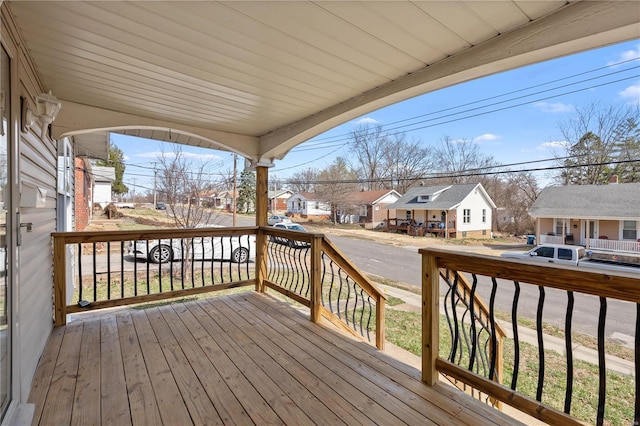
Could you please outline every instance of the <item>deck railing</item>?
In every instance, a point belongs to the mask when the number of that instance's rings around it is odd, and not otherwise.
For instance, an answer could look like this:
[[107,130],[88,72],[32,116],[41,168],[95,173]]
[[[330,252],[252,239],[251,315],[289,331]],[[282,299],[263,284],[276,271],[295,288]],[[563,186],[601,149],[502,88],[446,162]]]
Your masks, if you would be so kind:
[[74,232],[53,234],[55,326],[65,325],[67,314],[118,306],[156,301],[250,285],[261,291],[271,288],[310,308],[312,321],[319,322],[323,317],[346,331],[365,339],[382,349],[384,345],[384,310],[386,297],[321,234],[306,233],[266,227],[246,227],[242,228],[208,228],[102,232]]
[[623,241],[619,240],[597,239],[589,239],[589,249],[596,249],[606,251],[611,251],[623,253],[640,254],[640,241]]
[[348,332],[375,344],[378,348],[383,349],[385,340],[384,329],[384,313],[386,296],[376,288],[374,284],[348,260],[337,247],[321,234],[304,233],[273,228],[260,228],[267,236],[268,243],[267,256],[267,273],[264,280],[264,285],[289,297],[310,308],[316,321],[323,317]]
[[[597,322],[598,381],[598,402],[595,415],[597,425],[604,424],[607,392],[605,333],[608,300],[625,301],[631,312],[635,313],[635,330],[640,329],[640,279],[636,274],[624,273],[617,275],[584,271],[575,267],[533,264],[493,257],[434,249],[420,249],[423,260],[423,381],[431,385],[438,382],[440,373],[446,376],[465,383],[475,389],[550,424],[583,424],[570,416],[572,407],[581,402],[573,400],[577,377],[574,377],[574,351],[572,339],[573,317],[575,313],[585,310],[584,306],[574,309],[578,302],[586,304],[585,299],[591,299],[597,308],[589,308]],[[440,343],[446,336],[440,336],[440,284],[444,283],[446,292],[457,295],[459,282],[469,277],[471,293],[489,293],[488,338],[465,338],[467,353],[482,349],[483,344],[492,347],[487,368],[480,371],[473,367],[473,356],[457,357],[455,349],[448,353],[441,353]],[[566,364],[564,398],[564,410],[560,411],[542,402],[545,385],[545,352],[543,336],[543,311],[547,292],[557,303],[564,294],[567,303],[564,312],[564,332]],[[500,383],[496,376],[500,358],[497,354],[497,321],[495,313],[497,294],[510,294],[503,302],[510,306],[511,325],[513,332],[513,359],[506,360],[513,368],[510,383]],[[520,360],[522,343],[518,333],[518,308],[537,297],[536,330],[538,360]],[[519,371],[533,362],[537,362],[537,382],[534,395],[526,395],[520,391]],[[640,375],[640,337],[635,333],[635,378]],[[634,421],[638,422],[640,415],[638,404],[638,388],[636,384]],[[454,323],[456,309],[452,308],[447,315]],[[452,341],[461,341],[452,327]],[[468,309],[472,318],[477,308],[471,305]],[[447,279],[441,279],[442,270]],[[461,317],[457,323],[464,322]]]

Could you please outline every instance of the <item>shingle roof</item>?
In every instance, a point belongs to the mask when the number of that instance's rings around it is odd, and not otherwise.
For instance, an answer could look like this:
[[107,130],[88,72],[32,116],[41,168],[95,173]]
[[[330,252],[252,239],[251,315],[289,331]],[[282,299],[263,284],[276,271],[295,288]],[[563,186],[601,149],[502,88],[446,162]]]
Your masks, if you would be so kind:
[[[388,209],[427,210],[448,210],[454,208],[468,196],[477,186],[481,185],[477,183],[471,184],[447,185],[424,187],[416,187],[412,188],[396,202],[384,208]],[[431,199],[435,193],[440,193],[433,201],[425,202],[418,202],[418,196],[429,195]]]
[[550,187],[544,188],[537,199],[528,211],[533,218],[558,218],[623,219],[640,220],[640,183],[627,183],[625,184],[593,185],[581,185]]
[[395,191],[396,190],[385,189],[381,190],[365,191],[358,191],[347,194],[345,198],[354,203],[355,204],[370,204],[376,201],[390,193],[395,193],[400,194]]

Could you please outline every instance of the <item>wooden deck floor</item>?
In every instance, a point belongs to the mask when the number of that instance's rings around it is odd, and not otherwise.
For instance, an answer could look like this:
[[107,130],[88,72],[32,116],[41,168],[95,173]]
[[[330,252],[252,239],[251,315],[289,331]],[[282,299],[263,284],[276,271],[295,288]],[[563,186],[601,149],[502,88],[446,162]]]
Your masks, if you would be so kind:
[[267,295],[249,292],[235,295],[138,310],[124,310],[80,319],[54,330],[40,362],[30,397],[36,408],[33,425],[174,425],[259,424],[319,425],[356,424],[468,425],[490,424],[513,425],[514,420],[445,385],[431,388],[419,381],[419,371],[330,328],[311,323],[305,314]]

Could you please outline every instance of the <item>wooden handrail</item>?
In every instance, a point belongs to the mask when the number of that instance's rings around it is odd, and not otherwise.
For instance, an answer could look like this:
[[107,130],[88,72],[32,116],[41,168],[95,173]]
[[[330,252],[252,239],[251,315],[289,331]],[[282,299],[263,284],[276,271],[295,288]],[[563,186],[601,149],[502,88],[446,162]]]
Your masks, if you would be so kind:
[[246,227],[224,228],[213,227],[215,228],[199,228],[151,230],[123,231],[94,231],[72,232],[55,232],[51,234],[54,240],[59,239],[63,240],[65,244],[101,242],[162,239],[179,238],[189,238],[215,236],[232,236],[256,234],[258,227]]
[[[508,404],[539,419],[555,424],[570,425],[584,424],[582,422],[564,413],[514,391],[503,385],[479,375],[438,356],[439,338],[437,324],[439,317],[439,292],[440,270],[445,269],[502,279],[535,286],[551,288],[638,303],[640,302],[640,274],[624,272],[616,273],[584,269],[580,267],[549,264],[533,264],[528,262],[440,249],[420,249],[423,267],[423,381],[431,385],[438,383],[438,372],[465,383],[490,397]],[[459,280],[464,286],[465,279]]]
[[591,271],[579,267],[550,264],[538,265],[522,261],[476,254],[463,253],[439,249],[429,249],[419,249],[419,254],[436,257],[438,268],[443,268],[482,275],[490,276],[558,289],[640,303],[640,274],[625,272],[619,272],[612,274],[604,272]]

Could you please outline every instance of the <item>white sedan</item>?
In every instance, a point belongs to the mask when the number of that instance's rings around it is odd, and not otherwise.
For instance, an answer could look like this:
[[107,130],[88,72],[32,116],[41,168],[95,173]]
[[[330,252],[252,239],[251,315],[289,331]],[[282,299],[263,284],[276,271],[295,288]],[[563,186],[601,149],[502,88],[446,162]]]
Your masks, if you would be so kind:
[[255,235],[241,235],[243,236],[199,237],[179,239],[143,240],[129,243],[129,255],[155,263],[164,263],[182,259],[186,257],[196,260],[208,259],[229,261],[237,263],[246,263],[255,258]]

